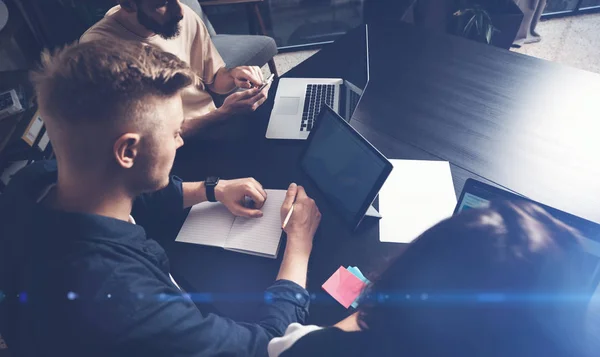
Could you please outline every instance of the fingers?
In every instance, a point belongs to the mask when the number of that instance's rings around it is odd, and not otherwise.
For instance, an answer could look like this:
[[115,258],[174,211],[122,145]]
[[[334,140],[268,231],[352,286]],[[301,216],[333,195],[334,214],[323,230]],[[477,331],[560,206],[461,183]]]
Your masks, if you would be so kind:
[[252,208],[244,206],[240,201],[236,201],[233,205],[233,213],[238,216],[254,218],[258,218],[263,216],[263,212],[259,209],[262,208],[267,197],[262,187],[256,180],[252,179],[248,179],[248,181],[244,184],[243,189],[243,197],[249,197],[254,203],[254,207]]
[[267,194],[264,190],[259,182],[253,178],[247,178],[245,179],[241,179],[238,181],[240,185],[241,191],[237,191],[236,195],[236,199],[241,196],[243,198],[247,197],[251,199],[254,203],[254,208],[258,209],[262,208],[267,198]]
[[241,78],[239,79],[235,78],[234,80],[235,84],[238,88],[252,88],[252,83],[246,79],[245,78]]
[[263,82],[261,73],[258,73],[257,67],[253,66],[252,66],[241,68],[240,75],[237,80],[242,80],[244,79],[250,82],[252,86],[260,86]]
[[240,67],[236,67],[233,71],[233,78],[236,85],[240,88],[248,88],[257,87],[261,86],[264,82],[264,78],[262,72],[260,68],[256,66],[244,66]]
[[248,67],[247,68],[248,80],[250,80],[256,86],[261,86],[264,81],[263,77],[262,72],[259,67],[255,66],[250,66]]
[[258,94],[263,94],[266,99],[268,97],[268,93],[272,83],[268,83]]
[[293,204],[295,202],[298,190],[298,186],[294,183],[291,183],[286,193],[286,197],[282,205],[282,209],[287,213]]
[[265,102],[267,98],[263,98],[256,102],[252,105],[251,110],[254,111],[259,107]]
[[264,203],[266,200],[266,195],[263,195],[256,187],[250,186],[246,189],[246,190],[245,194],[251,198],[254,202],[255,206],[255,208],[259,209],[263,207]]
[[268,86],[263,89],[263,90],[252,97],[249,98],[244,100],[244,103],[253,111],[255,110],[267,100],[268,96]]
[[[219,200],[228,208],[230,212],[237,216],[255,218],[264,216],[260,209],[263,207],[268,195],[260,183],[253,178],[243,178],[245,179],[227,180],[222,180],[225,186],[221,186],[223,191],[223,197]],[[253,201],[253,205],[249,205],[247,201],[249,199]]]
[[305,191],[305,190],[302,186],[298,186],[297,189],[297,194],[296,198],[297,200],[308,199],[308,197]]
[[230,95],[230,97],[239,101],[251,99],[257,96],[261,94],[259,93],[258,88],[254,88],[248,90],[237,92]]
[[268,197],[267,194],[267,193],[259,182],[253,178],[250,179],[254,182],[254,187],[262,197],[264,197],[263,203],[259,205],[258,202],[255,201],[256,205],[256,207],[260,209],[264,204],[264,203]]
[[227,98],[239,103],[250,106],[257,101],[267,96],[267,91],[264,90],[259,92],[258,88],[250,89],[233,93],[228,96]]
[[265,79],[264,78],[262,70],[258,66],[254,66],[252,67],[256,74],[257,78],[259,78],[260,82],[260,83],[264,83]]
[[248,99],[246,99],[250,102],[254,103],[260,100],[265,99],[267,98],[268,90],[264,90],[268,88],[266,88],[259,92],[256,92],[256,94]]
[[[223,105],[228,108],[233,108],[232,111],[236,112],[240,112],[255,111],[259,107],[267,100],[270,84],[259,91],[259,87],[246,90],[233,93],[228,96],[225,101]],[[246,84],[249,82],[243,82]],[[237,85],[241,86],[242,84]]]

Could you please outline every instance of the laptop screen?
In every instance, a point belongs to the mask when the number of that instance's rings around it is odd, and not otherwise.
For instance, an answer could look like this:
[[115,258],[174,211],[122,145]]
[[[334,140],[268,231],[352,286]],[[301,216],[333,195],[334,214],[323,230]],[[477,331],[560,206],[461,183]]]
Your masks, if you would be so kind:
[[552,216],[578,230],[584,237],[583,245],[589,254],[586,258],[585,265],[589,267],[590,275],[590,288],[595,290],[600,282],[600,224],[592,222],[587,220],[529,199],[511,192],[495,187],[486,184],[473,179],[468,179],[466,182],[454,212],[456,214],[470,209],[486,207],[489,206],[491,200],[498,199],[513,200],[517,199],[534,203],[542,207]]
[[344,83],[340,111],[340,115],[348,122],[349,122],[368,84],[370,77],[369,37],[368,25],[364,24],[364,30],[361,34],[365,38],[361,41],[357,41],[358,44],[363,44],[363,46],[355,46],[358,55],[349,58],[346,67],[351,69],[344,77]]

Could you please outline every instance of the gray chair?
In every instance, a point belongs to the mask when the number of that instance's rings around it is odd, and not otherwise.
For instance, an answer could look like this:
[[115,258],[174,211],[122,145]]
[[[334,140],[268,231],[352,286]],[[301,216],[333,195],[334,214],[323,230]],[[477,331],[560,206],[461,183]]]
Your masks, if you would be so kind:
[[[200,2],[197,0],[181,0],[181,2],[187,5],[191,8],[198,14],[205,24],[211,36],[212,41],[228,67],[235,67],[244,65],[249,66],[257,66],[261,67],[268,63],[271,72],[276,76],[278,76],[275,64],[273,58],[277,53],[277,47],[273,38],[267,36],[255,35],[235,35],[217,34],[206,15],[202,9],[201,4],[212,5],[233,4],[226,0]],[[250,0],[246,3],[254,3],[257,16],[263,32],[265,31],[257,4],[263,0]],[[238,0],[232,3],[241,3]]]

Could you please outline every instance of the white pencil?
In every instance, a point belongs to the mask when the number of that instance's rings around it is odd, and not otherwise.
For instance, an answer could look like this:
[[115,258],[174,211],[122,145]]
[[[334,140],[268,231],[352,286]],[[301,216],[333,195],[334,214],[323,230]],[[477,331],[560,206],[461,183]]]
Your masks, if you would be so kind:
[[285,228],[289,221],[291,217],[294,210],[294,205],[293,203],[285,219],[284,220],[282,227],[282,229],[286,229]]

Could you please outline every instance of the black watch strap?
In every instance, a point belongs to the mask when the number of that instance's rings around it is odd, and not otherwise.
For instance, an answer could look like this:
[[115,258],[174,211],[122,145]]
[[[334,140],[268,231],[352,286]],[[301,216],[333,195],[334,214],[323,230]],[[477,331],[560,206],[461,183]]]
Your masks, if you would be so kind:
[[219,177],[211,176],[207,178],[206,177],[205,184],[206,192],[206,196],[209,202],[217,202],[215,195],[215,188],[219,181]]

